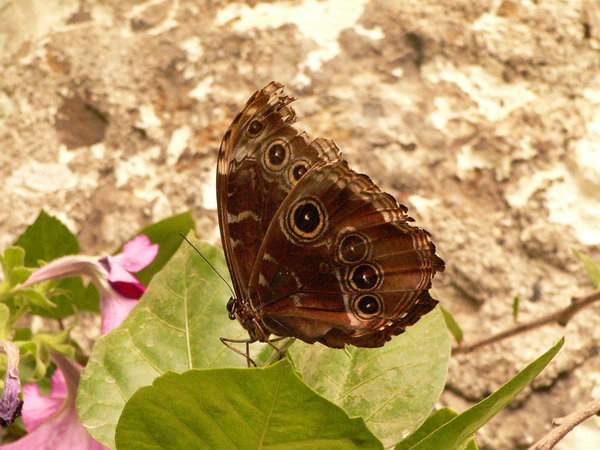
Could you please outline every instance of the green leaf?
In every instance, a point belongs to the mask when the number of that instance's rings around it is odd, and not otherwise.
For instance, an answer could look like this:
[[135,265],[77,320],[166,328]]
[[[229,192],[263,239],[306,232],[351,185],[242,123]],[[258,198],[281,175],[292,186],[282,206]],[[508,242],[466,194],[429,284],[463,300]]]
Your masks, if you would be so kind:
[[25,251],[20,247],[10,247],[4,250],[4,254],[0,254],[0,266],[2,267],[3,279],[0,283],[0,294],[4,294],[9,289],[25,281],[29,276],[31,270],[24,267],[24,263]]
[[382,445],[368,429],[361,418],[350,418],[342,409],[321,397],[304,384],[293,370],[289,361],[285,360],[266,368],[256,369],[224,369],[192,370],[179,374],[169,372],[154,381],[153,385],[139,389],[127,403],[117,427],[116,440],[118,450],[157,449],[168,448],[173,450],[204,449],[216,450],[273,448],[279,450],[326,449],[330,450],[383,449]]
[[78,253],[80,249],[76,236],[68,230],[66,226],[56,218],[47,214],[44,210],[41,210],[34,223],[28,227],[25,231],[16,241],[14,245],[22,247],[25,251],[25,266],[34,267],[38,266],[38,260],[49,261],[65,255]]
[[462,342],[464,335],[463,331],[451,313],[440,305],[440,308],[444,318],[444,320],[448,329],[458,343]]
[[[423,424],[415,431],[395,446],[395,450],[407,450],[437,429],[458,415],[458,413],[452,409],[446,407],[438,410],[431,414]],[[469,441],[467,448],[469,450],[478,450],[474,438]]]
[[10,311],[8,307],[4,304],[0,304],[0,339],[6,340],[8,336],[10,315]]
[[[151,279],[168,261],[179,247],[183,239],[181,235],[187,235],[191,230],[195,229],[195,224],[191,212],[189,211],[162,220],[144,228],[134,235],[145,234],[152,242],[159,245],[159,252],[151,264],[136,274],[136,276],[143,284],[147,285]],[[120,248],[117,253],[121,251]]]
[[383,442],[386,447],[396,444],[402,437],[418,428],[432,410],[444,387],[450,354],[450,340],[440,309],[436,308],[399,336],[395,337],[382,348],[368,349],[348,346],[343,350],[329,348],[319,344],[310,345],[297,341],[289,350],[296,368],[306,383],[327,398],[340,406],[351,416],[362,416],[369,427]]
[[518,317],[520,300],[519,296],[515,296],[513,300],[513,317],[514,321],[517,321]]
[[32,288],[24,288],[17,290],[16,294],[24,297],[28,300],[29,304],[32,308],[36,306],[42,308],[53,308],[57,306],[45,296],[41,293]]
[[[114,447],[114,435],[116,424],[127,399],[140,387],[151,384],[154,379],[169,370],[179,372],[193,368],[242,367],[246,364],[244,359],[221,344],[219,337],[242,338],[248,335],[236,321],[229,320],[226,310],[226,303],[231,294],[225,284],[197,253],[185,242],[166,265],[152,280],[141,300],[121,325],[100,339],[95,346],[82,376],[77,401],[79,417],[93,437],[109,447]],[[192,238],[190,239],[221,274],[227,275],[227,267],[221,250]]]
[[34,381],[44,376],[46,372],[49,361],[47,354],[44,354],[39,343],[32,340],[28,341],[15,340],[14,343],[20,350],[21,357],[19,374],[22,382],[29,381]]
[[[553,347],[521,371],[499,389],[488,397],[448,422],[411,447],[410,450],[458,450],[464,442],[501,410],[538,375],[557,353],[565,342],[562,337]],[[396,450],[403,447],[396,446]]]
[[14,268],[23,267],[24,265],[25,252],[23,248],[14,246],[5,249],[4,253],[1,258],[2,269],[5,277],[9,277],[12,272]]
[[[25,248],[25,265],[29,267],[37,267],[40,261],[51,261],[59,257],[71,254],[76,254],[81,250],[76,237],[61,221],[41,210],[35,222],[27,228],[14,244]],[[55,287],[59,295],[51,295],[50,299],[55,306],[51,308],[39,303],[33,304],[31,314],[57,319],[62,319],[74,313],[73,304],[81,309],[79,302],[84,299],[84,286],[80,277],[57,280]]]
[[99,293],[97,289],[92,282],[87,282],[89,283],[85,286],[83,295],[77,303],[80,310],[84,311],[99,312]]
[[574,254],[581,260],[590,279],[595,289],[600,289],[600,267],[590,258],[586,255],[574,249],[573,250]]

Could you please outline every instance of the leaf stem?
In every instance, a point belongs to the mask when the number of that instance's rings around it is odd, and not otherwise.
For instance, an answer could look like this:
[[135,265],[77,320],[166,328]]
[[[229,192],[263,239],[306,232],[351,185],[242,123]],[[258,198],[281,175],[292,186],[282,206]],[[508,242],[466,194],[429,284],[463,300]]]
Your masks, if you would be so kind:
[[552,420],[554,428],[537,442],[527,450],[550,450],[567,434],[582,422],[595,414],[600,414],[600,397],[590,402],[578,410],[577,410],[566,416]]
[[572,297],[571,304],[564,308],[556,311],[538,319],[512,327],[500,333],[476,341],[459,344],[452,348],[452,354],[465,353],[471,352],[478,348],[498,342],[502,340],[531,330],[551,323],[556,323],[565,327],[569,320],[580,310],[593,303],[600,300],[600,289],[582,297]]
[[273,363],[275,359],[284,354],[291,346],[296,340],[296,338],[292,337],[288,337],[278,350],[274,350],[267,360],[263,366],[264,367],[266,367]]

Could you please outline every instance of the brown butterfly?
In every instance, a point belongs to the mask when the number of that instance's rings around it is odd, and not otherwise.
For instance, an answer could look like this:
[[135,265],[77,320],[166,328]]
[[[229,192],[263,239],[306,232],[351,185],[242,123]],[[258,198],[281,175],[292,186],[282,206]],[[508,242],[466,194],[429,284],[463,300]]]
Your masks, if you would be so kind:
[[341,348],[346,344],[362,347],[379,347],[434,308],[437,303],[428,293],[434,273],[444,270],[444,262],[436,254],[427,231],[408,224],[414,220],[406,214],[407,209],[373,183],[368,176],[354,172],[342,158],[335,142],[319,138],[312,140],[291,125],[298,119],[289,104],[295,99],[284,94],[282,84],[272,82],[252,96],[224,135],[219,154],[217,172],[218,211],[222,241],[236,296],[228,301],[227,308],[231,319],[237,319],[248,332],[251,339],[240,341],[221,339],[230,342],[271,342],[270,336],[296,337],[308,343],[320,342],[328,347]]

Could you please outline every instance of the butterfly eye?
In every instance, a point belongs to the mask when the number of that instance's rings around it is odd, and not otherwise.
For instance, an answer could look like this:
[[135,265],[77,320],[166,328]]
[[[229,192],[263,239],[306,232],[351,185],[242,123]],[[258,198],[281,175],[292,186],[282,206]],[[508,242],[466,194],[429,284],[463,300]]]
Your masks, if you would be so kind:
[[232,297],[231,296],[227,303],[227,305],[226,307],[229,314],[229,318],[233,320],[235,318],[234,314],[235,304],[235,299]]
[[308,168],[308,163],[305,161],[298,161],[291,165],[289,172],[289,178],[292,184],[294,184],[299,181],[302,176],[307,172]]
[[293,238],[301,240],[305,242],[316,239],[325,230],[326,218],[323,207],[320,202],[315,199],[309,198],[297,202],[291,209],[287,216],[287,227],[291,232]]
[[260,121],[256,120],[253,120],[248,127],[248,134],[253,137],[256,137],[263,130],[264,126]]
[[281,170],[288,164],[290,153],[287,142],[280,139],[270,143],[264,152],[262,159],[264,167],[271,172],[276,172]]
[[348,263],[355,263],[364,259],[367,255],[368,251],[368,247],[366,239],[362,236],[357,234],[349,234],[342,239],[338,247],[338,257],[341,262]]
[[364,319],[368,319],[373,317],[379,314],[382,310],[381,306],[381,302],[379,298],[373,295],[364,295],[355,299],[353,303],[354,309],[358,316]]
[[353,268],[350,273],[349,280],[352,287],[361,290],[372,290],[380,283],[381,277],[379,269],[371,264],[362,264]]

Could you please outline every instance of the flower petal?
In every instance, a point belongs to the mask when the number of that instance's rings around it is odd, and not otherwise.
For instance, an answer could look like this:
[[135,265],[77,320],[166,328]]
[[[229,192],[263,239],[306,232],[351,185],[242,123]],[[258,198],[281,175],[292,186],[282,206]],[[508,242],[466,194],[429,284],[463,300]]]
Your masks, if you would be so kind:
[[0,446],[1,450],[108,450],[107,448],[92,438],[80,422],[78,418],[74,406],[66,409],[63,412],[54,416],[49,420],[37,427],[35,431],[14,442]]
[[127,316],[137,303],[137,299],[126,298],[115,293],[112,295],[107,295],[105,292],[101,299],[101,315],[102,321],[101,330],[101,334],[104,334],[119,325]]
[[92,258],[88,256],[78,255],[68,255],[54,260],[33,272],[29,277],[20,287],[25,287],[45,280],[84,275],[95,277],[106,273],[105,268],[98,262],[96,258]]
[[142,234],[137,236],[123,246],[122,252],[109,258],[111,266],[117,265],[128,271],[128,272],[135,273],[141,270],[150,264],[154,259],[158,252],[158,244],[152,244],[149,238],[145,235]]
[[52,390],[50,397],[44,397],[37,386],[26,385],[24,389],[25,403],[24,412],[24,421],[29,434],[14,442],[0,446],[1,450],[108,450],[103,445],[93,439],[80,422],[75,409],[75,400],[77,387],[79,383],[80,369],[60,354],[52,353],[52,359],[59,367],[52,378]]
[[22,414],[23,422],[27,431],[31,433],[58,411],[64,402],[64,397],[43,396],[37,383],[27,383],[23,388],[23,394],[24,402]]
[[110,266],[110,273],[107,280],[114,290],[121,295],[128,298],[139,299],[146,289],[146,287],[134,276],[124,269],[117,265]]

